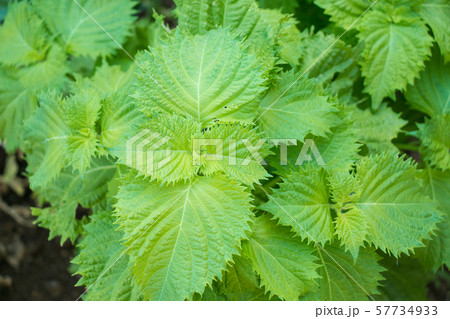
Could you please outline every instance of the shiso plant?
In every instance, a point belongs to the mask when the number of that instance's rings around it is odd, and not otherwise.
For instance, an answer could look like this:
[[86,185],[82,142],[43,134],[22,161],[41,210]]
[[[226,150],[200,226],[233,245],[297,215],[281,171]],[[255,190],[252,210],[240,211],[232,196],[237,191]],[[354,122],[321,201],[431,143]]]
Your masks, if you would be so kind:
[[[167,17],[156,12],[149,14],[149,1],[107,0],[26,0],[9,2],[0,32],[0,135],[8,152],[20,149],[27,155],[29,184],[41,203],[31,211],[39,225],[50,230],[50,239],[59,236],[62,244],[69,239],[77,248],[71,271],[82,276],[77,285],[86,287],[85,300],[367,300],[424,299],[428,282],[450,263],[450,229],[449,224],[450,176],[449,133],[450,65],[449,2],[445,0],[347,0],[331,1],[177,0],[174,10],[164,12],[178,23],[167,25]],[[77,218],[80,207],[89,213]]]

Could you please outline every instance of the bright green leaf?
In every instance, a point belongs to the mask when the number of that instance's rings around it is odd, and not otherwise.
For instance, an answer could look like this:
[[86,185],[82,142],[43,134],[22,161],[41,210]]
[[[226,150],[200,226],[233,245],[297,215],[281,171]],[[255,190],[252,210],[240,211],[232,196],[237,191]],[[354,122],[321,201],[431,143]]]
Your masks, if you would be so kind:
[[410,160],[405,160],[393,154],[380,154],[380,155],[363,158],[356,167],[357,177],[362,188],[360,198],[355,205],[361,212],[368,225],[367,231],[368,235],[367,241],[383,251],[398,257],[401,253],[409,254],[414,248],[423,246],[423,241],[430,238],[431,233],[436,229],[436,224],[441,218],[436,205],[424,194],[420,183],[416,176],[416,171]]
[[255,115],[255,110],[259,101],[258,96],[265,90],[262,86],[264,82],[257,58],[246,52],[241,43],[226,30],[220,29],[211,31],[202,36],[184,36],[178,33],[163,44],[150,49],[139,62],[146,69],[138,74],[138,88],[136,95],[139,105],[151,112],[159,110],[171,113],[175,113],[190,117],[202,123],[209,122],[215,119],[250,121]]
[[34,92],[45,91],[49,88],[60,90],[64,89],[68,81],[65,75],[68,71],[66,64],[66,56],[59,46],[52,46],[44,59],[19,70],[20,80],[24,86]]
[[0,26],[0,56],[0,62],[9,65],[26,65],[33,62],[36,62],[44,58],[46,49],[46,40],[48,36],[43,22],[32,10],[28,2],[23,1],[21,2],[13,2],[8,5],[8,13],[2,26]]
[[251,301],[270,300],[268,294],[265,294],[264,288],[260,287],[259,280],[256,273],[253,269],[251,260],[243,256],[236,256],[234,259],[234,264],[229,266],[226,273],[224,273],[222,282],[220,288],[221,293],[227,297],[227,300],[234,301]]
[[323,0],[314,0],[315,4],[324,9],[326,14],[331,16],[330,20],[334,22],[338,25],[343,28],[348,28],[369,8],[373,1],[369,0],[339,0],[335,1]]
[[[202,162],[203,166],[201,170],[203,174],[208,175],[219,172],[223,172],[228,176],[233,179],[248,185],[255,183],[259,184],[261,179],[264,179],[270,176],[260,162],[268,153],[268,145],[266,141],[262,140],[260,135],[254,130],[248,127],[237,124],[224,124],[214,126],[205,132],[203,138],[210,140],[212,145],[214,140],[218,141],[218,145],[214,145],[206,146],[206,150],[202,155]],[[254,146],[259,149],[255,155],[248,150]],[[222,151],[216,149],[218,146],[222,148]],[[265,143],[261,145],[257,144],[261,141]]]
[[343,248],[328,245],[324,247],[326,252],[319,248],[316,250],[321,262],[321,267],[317,271],[322,278],[318,281],[319,286],[318,290],[305,296],[305,300],[321,300],[325,301],[354,300],[359,301],[371,299],[378,293],[378,288],[383,277],[380,273],[385,269],[377,263],[381,258],[372,250],[368,249],[364,249],[360,251],[357,261],[355,262],[350,254],[344,252]]
[[431,61],[427,62],[426,65],[425,70],[420,73],[420,78],[415,80],[414,85],[409,86],[405,94],[406,98],[413,108],[425,113],[431,117],[447,114],[450,112],[450,64],[445,64],[442,57],[438,54],[437,50],[434,49]]
[[116,231],[117,226],[114,226],[114,220],[110,212],[105,212],[101,211],[93,215],[92,220],[89,224],[85,226],[86,235],[79,245],[80,252],[71,262],[79,266],[77,273],[83,276],[78,282],[76,286],[84,286],[88,291],[83,297],[84,300],[110,301],[133,300],[141,300],[141,294],[134,283],[129,260],[129,256],[125,254],[126,248],[120,243],[123,235],[120,231]]
[[124,232],[129,254],[134,265],[133,270],[137,284],[143,289],[144,298],[152,300],[178,300],[191,299],[194,293],[202,293],[206,286],[211,284],[214,278],[222,278],[222,273],[233,254],[237,254],[241,239],[246,239],[246,231],[249,231],[250,211],[249,197],[238,184],[217,177],[199,177],[186,184],[180,183],[170,187],[163,187],[158,184],[134,179],[124,184],[120,189],[116,206],[120,230]]
[[450,250],[447,248],[450,247],[450,214],[448,208],[450,205],[450,171],[443,172],[429,167],[426,167],[420,174],[424,184],[424,192],[433,200],[437,203],[440,209],[444,214],[444,218],[442,222],[438,224],[438,230],[431,240],[426,240],[425,247],[417,249],[417,255],[426,268],[435,271],[445,263],[448,267],[450,264]]
[[426,119],[424,124],[417,124],[418,130],[415,135],[421,140],[421,145],[420,150],[423,157],[433,166],[445,170],[450,170],[450,155],[449,151],[450,147],[450,113],[447,114],[430,119]]
[[66,140],[70,132],[70,130],[64,119],[64,109],[65,101],[54,92],[46,93],[39,97],[40,106],[29,120],[25,121],[24,134],[24,139],[26,143],[25,149],[30,163],[27,170],[30,174],[30,183],[32,188],[45,186],[56,178],[65,166],[66,162]]
[[259,121],[260,125],[267,137],[281,139],[296,139],[303,141],[304,137],[310,133],[314,135],[326,137],[326,133],[330,133],[330,128],[336,124],[337,120],[336,113],[337,109],[324,93],[321,86],[313,81],[291,71],[287,73],[282,74],[281,78],[271,90],[267,94],[261,102]]
[[370,153],[391,152],[398,152],[397,148],[391,142],[402,130],[400,129],[408,123],[400,117],[400,114],[396,113],[390,108],[383,104],[376,112],[369,109],[361,110],[355,107],[353,108],[351,117],[353,121],[353,126],[356,130],[356,133],[360,140],[362,142],[366,145]]
[[275,189],[273,195],[269,196],[269,201],[261,206],[260,208],[270,213],[280,220],[281,224],[292,227],[303,239],[308,239],[308,242],[317,242],[323,244],[328,241],[332,241],[334,230],[330,208],[327,175],[325,169],[308,166],[306,168],[300,167],[299,171],[295,171],[284,180],[279,189]]
[[359,25],[359,38],[364,44],[362,67],[362,73],[365,78],[366,90],[372,97],[372,105],[374,109],[378,108],[385,96],[395,99],[395,90],[405,90],[407,85],[412,83],[424,66],[424,62],[431,53],[430,48],[432,43],[432,39],[424,22],[413,13],[412,9],[402,6],[386,5],[379,3],[378,9],[366,14]]
[[123,44],[134,20],[133,13],[134,1],[126,0],[98,0],[94,1],[86,0],[60,0],[55,2],[54,0],[33,0],[33,5],[37,10],[46,23],[51,32],[60,36],[62,42],[65,46],[66,52],[75,56],[86,55],[93,57],[109,55],[119,48],[115,41],[121,44]]
[[255,221],[253,228],[253,234],[243,247],[246,254],[250,259],[255,270],[261,276],[261,283],[270,294],[274,294],[286,300],[298,300],[299,296],[303,295],[315,287],[315,280],[319,277],[316,271],[318,267],[317,260],[313,253],[315,248],[309,246],[298,238],[295,238],[288,227],[277,225],[275,221],[270,220],[268,216],[259,216]]
[[37,100],[33,93],[25,88],[20,82],[16,74],[18,70],[12,69],[0,69],[0,138],[6,140],[5,146],[7,151],[12,152],[20,146],[22,141],[22,128],[25,120],[29,118],[33,113],[37,106]]
[[420,7],[419,13],[426,23],[430,25],[432,29],[435,38],[440,48],[441,54],[445,57],[445,61],[448,62],[450,61],[450,29],[448,23],[448,19],[450,15],[450,5],[448,0],[424,0],[422,5]]
[[94,161],[92,166],[85,171],[83,176],[79,175],[75,175],[69,170],[63,170],[57,179],[49,185],[43,188],[35,188],[35,190],[40,197],[41,201],[50,203],[51,206],[47,208],[33,208],[33,215],[37,216],[36,223],[50,230],[49,241],[57,236],[61,236],[61,245],[69,238],[73,244],[82,231],[82,226],[88,221],[84,218],[79,221],[76,217],[76,211],[79,204],[86,208],[104,205],[105,197],[107,190],[107,184],[115,174],[116,167],[109,158],[101,158]]

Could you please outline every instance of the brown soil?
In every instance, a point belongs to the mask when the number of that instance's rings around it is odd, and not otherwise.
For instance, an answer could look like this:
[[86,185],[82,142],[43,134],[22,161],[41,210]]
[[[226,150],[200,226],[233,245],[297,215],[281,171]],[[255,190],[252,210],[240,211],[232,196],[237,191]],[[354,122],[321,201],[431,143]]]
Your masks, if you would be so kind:
[[0,212],[0,246],[5,247],[7,251],[6,256],[0,253],[0,300],[75,300],[83,293],[83,289],[74,287],[77,280],[69,274],[68,268],[73,257],[73,248],[69,245],[60,246],[58,239],[48,242],[48,231],[38,227],[28,228],[20,225],[14,220],[3,212]]
[[22,175],[26,166],[20,155],[16,155],[17,178],[13,181],[5,181],[3,177],[5,173],[6,157],[4,150],[0,147],[0,300],[76,300],[84,289],[73,287],[78,279],[70,275],[68,268],[73,257],[73,247],[67,243],[61,248],[58,238],[49,242],[47,230],[32,224],[33,217],[31,216],[29,207],[36,204],[28,187],[26,179]]

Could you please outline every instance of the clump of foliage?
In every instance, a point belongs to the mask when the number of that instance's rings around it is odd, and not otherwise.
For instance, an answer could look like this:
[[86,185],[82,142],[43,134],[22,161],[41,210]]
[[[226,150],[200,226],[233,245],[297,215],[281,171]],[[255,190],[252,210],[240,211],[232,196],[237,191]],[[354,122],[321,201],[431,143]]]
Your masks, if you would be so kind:
[[[171,15],[178,18],[177,28],[169,28],[160,14],[138,16],[148,2],[113,0],[29,0],[9,3],[0,34],[0,135],[10,153],[19,148],[25,151],[31,188],[45,206],[32,209],[39,225],[50,229],[50,239],[60,235],[62,244],[68,239],[77,246],[74,272],[83,276],[78,284],[89,289],[83,298],[91,300],[305,300],[423,299],[426,284],[440,268],[450,265],[449,199],[450,163],[449,147],[450,37],[446,22],[450,9],[446,0],[381,0],[371,6],[370,0],[324,1],[178,0]],[[147,140],[157,167],[150,172],[142,162],[127,160],[127,142],[142,133],[164,138]],[[215,150],[205,145],[197,155],[192,140],[205,138],[226,141],[221,158],[208,160]],[[315,161],[298,163],[297,158],[303,146],[312,139],[325,165]],[[261,139],[276,139],[278,143],[258,145],[260,158],[252,156],[248,145],[257,145]],[[301,12],[314,12],[300,24],[309,26],[299,31],[297,19],[307,16]],[[80,206],[91,212],[82,218],[75,217]],[[231,150],[231,141],[247,141]],[[285,146],[288,150],[286,162],[280,162]],[[168,145],[172,156],[165,156]]]

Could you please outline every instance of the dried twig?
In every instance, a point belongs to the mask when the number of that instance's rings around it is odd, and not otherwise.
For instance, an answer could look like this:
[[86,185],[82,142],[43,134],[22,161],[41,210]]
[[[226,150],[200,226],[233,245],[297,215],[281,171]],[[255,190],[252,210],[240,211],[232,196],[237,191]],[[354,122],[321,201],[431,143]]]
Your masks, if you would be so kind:
[[9,215],[12,218],[19,224],[25,227],[30,228],[34,227],[35,226],[32,221],[32,217],[31,212],[29,207],[23,206],[15,206],[9,207],[0,197],[0,211],[2,211]]

